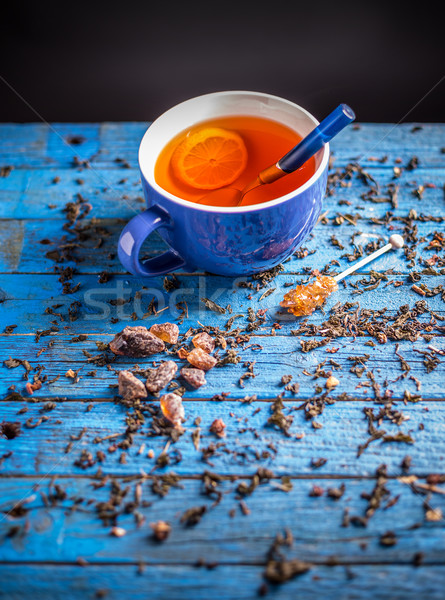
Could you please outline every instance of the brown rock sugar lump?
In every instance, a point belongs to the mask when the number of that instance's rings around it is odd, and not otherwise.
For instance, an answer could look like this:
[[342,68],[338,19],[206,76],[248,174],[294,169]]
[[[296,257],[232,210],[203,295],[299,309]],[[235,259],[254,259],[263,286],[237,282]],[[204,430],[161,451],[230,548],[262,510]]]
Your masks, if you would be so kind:
[[214,433],[216,435],[221,438],[225,437],[226,433],[225,430],[226,426],[222,419],[218,418],[213,421],[210,427],[210,432]]
[[327,378],[326,383],[326,387],[327,389],[331,389],[335,387],[340,383],[338,379],[335,377],[331,375]]
[[304,285],[298,285],[293,289],[284,295],[283,301],[280,302],[280,305],[288,309],[288,311],[296,316],[306,316],[312,314],[317,307],[321,306],[330,295],[339,288],[334,278],[327,276],[320,276],[319,274],[314,282]]
[[146,327],[140,326],[126,326],[124,330],[117,334],[109,344],[110,349],[114,354],[139,358],[139,357],[145,357],[162,351],[166,348],[164,342],[152,333]]
[[187,360],[195,367],[202,370],[207,371],[214,367],[217,363],[216,359],[200,348],[195,348],[187,355]]
[[145,384],[148,391],[152,393],[156,393],[163,389],[175,376],[178,368],[175,362],[171,361],[164,361],[158,368],[149,370],[148,376]]
[[150,524],[151,529],[152,527],[153,532],[153,536],[156,540],[160,542],[165,541],[168,537],[171,531],[171,525],[167,522],[160,520]]
[[144,384],[129,371],[124,370],[119,372],[118,377],[118,392],[124,399],[128,400],[132,400],[140,398],[147,398],[147,393]]
[[205,373],[202,369],[194,368],[189,368],[185,367],[181,369],[181,375],[186,382],[194,388],[198,388],[206,384]]
[[195,348],[200,348],[206,352],[211,353],[215,348],[215,343],[212,337],[208,333],[204,332],[200,332],[192,338],[192,342]]
[[183,405],[181,396],[174,393],[169,393],[164,395],[160,399],[160,405],[163,416],[169,421],[176,427],[180,427],[182,422],[185,420],[185,413]]
[[179,329],[177,325],[172,323],[167,322],[162,324],[155,324],[151,326],[149,331],[154,335],[163,341],[169,344],[176,344],[178,340],[179,333]]

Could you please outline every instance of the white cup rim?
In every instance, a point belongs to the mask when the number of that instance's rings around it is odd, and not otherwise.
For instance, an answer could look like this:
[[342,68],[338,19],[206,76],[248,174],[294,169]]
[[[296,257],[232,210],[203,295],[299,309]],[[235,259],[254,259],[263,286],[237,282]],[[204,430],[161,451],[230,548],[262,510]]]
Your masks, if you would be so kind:
[[[266,209],[282,204],[293,198],[297,197],[307,191],[321,176],[328,164],[330,150],[327,142],[321,150],[321,160],[315,172],[309,180],[295,190],[285,195],[269,201],[253,205],[236,207],[209,206],[183,199],[167,191],[156,182],[154,175],[154,161],[150,160],[152,164],[150,170],[147,170],[147,151],[150,146],[150,134],[157,131],[160,126],[174,114],[195,102],[216,99],[237,95],[279,102],[299,112],[312,122],[315,127],[319,124],[318,120],[304,108],[284,98],[266,93],[240,90],[214,92],[188,99],[172,107],[155,119],[146,131],[140,143],[138,157],[140,171],[147,183],[159,194],[170,201],[185,207],[212,213],[244,213]],[[164,147],[173,136],[168,136],[164,141]],[[188,126],[185,122],[182,130]]]

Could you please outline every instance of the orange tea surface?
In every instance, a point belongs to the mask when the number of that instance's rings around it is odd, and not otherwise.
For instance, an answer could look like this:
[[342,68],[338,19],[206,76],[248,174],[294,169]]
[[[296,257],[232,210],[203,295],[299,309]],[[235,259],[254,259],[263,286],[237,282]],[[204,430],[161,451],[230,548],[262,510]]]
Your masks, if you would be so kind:
[[[213,190],[223,187],[242,189],[253,180],[264,169],[274,164],[302,139],[296,132],[281,123],[260,117],[246,116],[232,116],[204,121],[182,132],[170,141],[161,152],[155,166],[155,181],[165,190],[183,199],[198,203]],[[258,204],[278,198],[291,192],[309,180],[315,172],[315,159],[312,158],[296,171],[270,184],[263,185],[247,194],[242,201],[243,206]]]

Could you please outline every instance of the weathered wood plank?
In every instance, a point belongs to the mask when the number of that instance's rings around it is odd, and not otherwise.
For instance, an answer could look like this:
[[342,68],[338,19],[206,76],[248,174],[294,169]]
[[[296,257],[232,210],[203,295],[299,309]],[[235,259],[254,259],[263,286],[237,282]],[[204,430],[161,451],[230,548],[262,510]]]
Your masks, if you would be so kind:
[[0,180],[0,218],[5,219],[65,219],[63,209],[68,202],[75,201],[80,193],[93,207],[94,215],[98,218],[129,218],[135,210],[139,211],[144,205],[138,198],[142,196],[139,171],[134,169],[127,170],[117,167],[101,170],[83,169],[75,168],[63,170],[58,168],[44,169],[14,169],[7,177]]
[[[303,320],[283,311],[279,304],[286,292],[297,283],[308,279],[303,275],[281,274],[266,286],[258,290],[241,287],[248,279],[197,275],[189,276],[177,275],[177,288],[170,292],[165,291],[163,278],[144,279],[125,275],[112,275],[107,283],[99,283],[98,275],[75,274],[71,282],[70,289],[78,286],[74,293],[64,294],[64,282],[59,281],[59,274],[15,274],[11,275],[0,275],[0,292],[3,329],[6,325],[17,324],[16,333],[33,333],[38,329],[50,327],[55,319],[61,331],[83,333],[94,331],[101,333],[116,332],[128,324],[149,324],[180,319],[186,306],[188,314],[184,319],[180,332],[185,332],[189,325],[196,326],[200,322],[206,325],[224,327],[230,317],[240,315],[233,322],[232,328],[246,324],[249,306],[255,311],[264,310],[265,321],[261,331],[269,334],[275,322],[282,327],[276,329],[276,334],[289,335],[291,330],[297,329]],[[403,275],[388,275],[388,281],[382,281],[376,289],[365,290],[370,280],[368,274],[352,274],[326,302],[323,313],[320,309],[308,318],[308,322],[319,325],[328,318],[331,308],[338,303],[355,302],[361,307],[373,310],[387,309],[387,314],[394,316],[402,305],[408,304],[411,308],[420,300],[425,300],[427,307],[441,315],[445,309],[440,292],[431,297],[420,296],[412,287],[412,282]],[[422,276],[422,280],[431,290],[443,284],[443,276]],[[202,298],[209,298],[223,308],[232,307],[222,314],[209,310],[203,302]],[[146,314],[153,299],[159,313],[157,317]],[[69,309],[73,302],[77,302],[75,320],[70,320]],[[418,320],[429,320],[429,313],[423,313]],[[119,319],[114,324],[110,319]],[[391,281],[398,283],[396,288]]]
[[[17,168],[44,167],[73,168],[73,153],[81,160],[89,160],[94,168],[109,167],[115,165],[116,158],[126,160],[131,167],[137,167],[137,149],[149,123],[137,122],[115,123],[111,122],[99,124],[29,124],[2,124],[0,130],[0,164],[17,166]],[[413,156],[417,156],[421,164],[443,166],[444,124],[423,124],[405,123],[397,125],[391,124],[360,123],[357,127],[350,127],[339,134],[331,144],[332,151],[340,165],[359,157],[365,166],[375,166],[377,159],[387,160],[383,163],[391,168],[396,160],[400,159],[402,166],[408,163]],[[68,145],[71,136],[85,139],[80,144]]]
[[[277,317],[276,306],[290,283],[336,259],[344,269],[355,246],[395,232],[404,233],[404,218],[411,214],[420,242],[414,268],[419,272],[438,249],[425,250],[435,231],[443,229],[440,221],[423,222],[421,213],[443,218],[445,125],[402,126],[365,124],[345,130],[332,143],[333,170],[358,159],[386,196],[390,185],[399,185],[396,208],[390,202],[372,203],[361,197],[370,189],[357,175],[325,199],[328,223],[319,225],[305,245],[310,253],[301,260],[295,257],[284,264],[284,273],[259,291],[234,287],[235,281],[211,276],[178,275],[180,287],[168,295],[163,288],[163,278],[147,281],[124,275],[116,257],[116,242],[124,223],[143,207],[137,163],[137,149],[147,123],[0,125],[0,166],[15,167],[0,183],[0,265],[1,333],[7,325],[17,324],[13,335],[0,335],[1,362],[11,356],[29,360],[32,376],[41,364],[44,376],[60,378],[23,400],[0,401],[2,510],[35,493],[23,518],[0,521],[0,560],[16,564],[0,564],[0,595],[10,598],[28,596],[79,597],[109,589],[108,597],[151,597],[180,598],[237,597],[257,597],[265,555],[275,534],[289,525],[296,539],[290,555],[318,563],[311,572],[272,592],[278,597],[413,598],[443,598],[444,521],[424,523],[424,498],[396,479],[386,482],[391,496],[365,528],[341,527],[345,509],[352,515],[363,515],[368,501],[361,494],[372,491],[374,477],[378,466],[385,462],[391,479],[400,476],[402,460],[409,454],[416,476],[444,472],[443,433],[445,418],[442,363],[428,374],[419,350],[444,349],[444,337],[400,343],[397,357],[394,342],[368,347],[369,338],[340,338],[308,353],[302,353],[300,339],[289,335],[301,322]],[[124,439],[132,410],[114,402],[116,370],[134,366],[135,362],[120,358],[108,368],[87,364],[82,349],[97,355],[96,341],[105,342],[126,325],[178,319],[177,301],[187,302],[188,314],[180,331],[200,322],[222,328],[229,317],[204,310],[200,298],[208,297],[242,315],[232,326],[247,326],[247,307],[267,310],[265,323],[248,343],[261,345],[240,350],[241,363],[208,372],[206,386],[183,396],[187,419],[185,435],[166,449],[171,464],[153,473],[177,472],[183,479],[183,489],[174,489],[162,500],[150,493],[151,480],[142,482],[143,498],[153,505],[140,508],[146,523],[138,529],[131,514],[118,515],[117,522],[128,530],[123,539],[111,538],[94,513],[94,503],[109,496],[110,482],[95,491],[90,485],[97,470],[123,477],[151,473],[169,438],[151,435],[152,416],[148,411],[128,450],[115,445]],[[335,302],[358,301],[363,308],[386,308],[392,317],[402,304],[412,305],[421,298],[411,288],[408,262],[402,253],[390,253],[371,266],[379,272],[392,268],[401,274],[389,277],[402,286],[381,284],[377,289],[357,295],[354,287],[365,275],[352,276],[325,308],[329,311]],[[93,250],[96,238],[75,251],[82,262],[55,262],[44,255],[73,237],[63,229],[65,205],[79,194],[90,203],[103,246]],[[252,476],[260,466],[272,469],[276,476],[291,475],[293,487],[289,493],[271,489],[280,479],[263,484],[245,499],[251,515],[242,514],[236,490],[239,481],[222,481],[223,500],[215,508],[202,493],[199,477],[206,468],[228,476]],[[370,438],[363,408],[379,411],[366,371],[372,373],[380,390],[398,400],[393,407],[403,413],[397,426],[398,413],[382,413],[383,421],[374,425],[389,435],[408,434],[415,444],[374,439],[357,459],[358,447]],[[318,364],[327,359],[323,371],[331,370],[341,383],[328,396],[338,400],[315,417],[315,428],[302,409],[304,399],[323,397],[326,374],[313,378]],[[297,395],[285,392],[283,415],[294,418],[288,436],[268,424],[274,397],[282,390],[281,375],[290,373],[301,388]],[[11,386],[25,393],[24,367],[10,369],[0,366],[3,399]],[[45,502],[50,476],[57,475],[69,494],[61,506],[47,507]],[[170,538],[163,546],[152,544],[148,522],[166,518],[174,527]],[[178,520],[185,509],[200,504],[208,506],[207,512],[196,528],[184,528]],[[76,266],[73,284],[81,283],[76,292],[64,295],[54,267]],[[341,500],[308,497],[313,484],[319,484],[323,489],[345,483],[346,489]],[[208,429],[216,417],[226,422],[227,437],[219,440]],[[169,307],[156,318],[142,318],[153,295],[159,299],[158,309]],[[212,571],[191,567],[200,557],[225,564]],[[361,378],[350,371],[354,357],[369,355]],[[400,400],[407,391],[416,395],[419,380],[424,401],[406,405]],[[396,546],[381,547],[380,536],[391,529],[397,536]],[[147,256],[161,252],[164,244],[154,236],[146,245]],[[439,293],[426,302],[441,317],[445,310]],[[34,340],[34,333],[56,324],[60,332]],[[425,505],[444,510],[442,494],[433,494]],[[21,424],[20,434],[8,440],[6,422]],[[201,417],[200,451],[195,448],[191,435]],[[80,468],[81,450],[92,452],[92,466]],[[443,275],[422,277],[429,287],[443,285]],[[347,220],[336,226],[336,216],[359,215],[356,228]],[[78,384],[64,376],[68,368],[81,368]],[[77,320],[71,321],[67,312],[72,301],[79,302]],[[375,224],[390,210],[396,218],[390,225]],[[209,401],[211,395],[224,391],[230,394],[225,402]],[[72,565],[79,556],[95,564],[83,569]],[[137,563],[157,563],[137,578]],[[255,378],[238,381],[252,361]],[[114,273],[107,284],[98,284],[98,273]],[[411,568],[416,553],[430,566]],[[326,317],[319,311],[308,320],[319,325]],[[58,303],[61,316],[41,313]],[[87,332],[84,342],[70,343],[71,337]],[[124,297],[130,302],[114,307],[109,301]],[[311,461],[325,457],[327,464],[316,469]],[[130,486],[128,501],[133,500],[135,482],[120,482]],[[260,399],[249,404],[240,401],[254,393]],[[337,560],[353,567],[328,567]],[[393,178],[395,165],[402,167],[401,177]],[[90,168],[79,167],[82,160],[89,160]],[[276,288],[268,297],[260,298],[269,288]],[[76,511],[69,508],[82,496]],[[409,168],[416,156],[419,168]],[[428,322],[429,312],[418,318]],[[275,321],[281,326],[271,335]]]
[[[139,570],[137,566],[110,565],[81,567],[70,565],[57,566],[49,565],[2,565],[0,569],[1,595],[9,600],[21,600],[25,597],[37,597],[41,600],[66,600],[68,589],[70,599],[75,600],[105,596],[108,600],[118,600],[130,597],[135,600],[145,600],[148,596],[154,600],[181,600],[187,596],[196,600],[206,600],[214,596],[221,600],[253,600],[258,598],[258,590],[263,582],[261,566],[222,565],[214,569],[179,566],[146,566]],[[400,565],[365,565],[353,568],[341,566],[318,566],[307,573],[281,586],[271,586],[270,595],[276,600],[293,599],[297,597],[308,599],[331,598],[338,600],[389,600],[418,600],[420,593],[431,600],[443,600],[443,565],[416,568]]]
[[[410,455],[416,474],[425,476],[432,472],[445,472],[445,457],[442,451],[445,404],[440,402],[409,404],[395,403],[394,408],[402,412],[404,421],[398,426],[385,418],[379,428],[389,435],[408,434],[415,443],[387,441],[382,437],[371,442],[358,459],[358,448],[369,439],[368,423],[363,410],[367,406],[377,415],[381,406],[372,402],[348,401],[326,406],[323,413],[314,418],[318,425],[315,429],[301,408],[304,402],[286,399],[282,413],[293,420],[289,428],[289,436],[268,422],[273,410],[270,402],[202,401],[190,399],[184,402],[186,417],[186,432],[169,448],[170,468],[181,475],[195,475],[207,468],[226,475],[252,474],[260,467],[270,468],[278,475],[373,475],[380,464],[387,463],[390,475],[399,475],[404,456]],[[2,464],[1,474],[50,475],[95,473],[99,467],[106,473],[125,475],[151,471],[167,443],[169,437],[152,435],[152,417],[147,412],[146,421],[135,434],[126,460],[122,462],[121,454],[128,453],[114,445],[125,439],[127,408],[117,404],[87,400],[83,402],[56,402],[54,407],[45,403],[1,402],[2,421],[21,423],[21,433],[12,439],[0,439],[0,456],[13,452]],[[210,425],[219,417],[226,423],[227,437],[221,440],[210,432]],[[85,469],[76,464],[84,448],[92,454],[92,464]],[[197,416],[201,418],[200,450],[195,448],[192,438]],[[324,467],[316,470],[311,462],[322,458],[327,460]],[[100,450],[105,454],[101,463],[95,453]],[[152,459],[146,455],[151,448],[153,452]],[[213,445],[214,452],[204,451]],[[25,406],[26,413],[18,413]],[[116,438],[106,438],[118,434]]]
[[[94,221],[90,229],[85,232],[89,237],[79,244],[76,237],[63,230],[63,222],[58,220],[0,220],[0,232],[7,238],[7,242],[0,248],[0,272],[46,273],[53,270],[59,259],[55,252],[64,248],[66,244],[71,244],[70,251],[76,260],[63,260],[58,264],[63,267],[69,264],[82,273],[99,273],[105,270],[122,274],[124,270],[117,257],[117,242],[127,220],[118,218]],[[300,249],[283,264],[284,271],[301,273],[303,269],[321,269],[333,260],[339,261],[338,269],[350,264],[346,257],[353,254],[358,247],[364,248],[371,242],[381,239],[387,240],[392,233],[405,234],[403,223],[396,221],[391,230],[365,220],[356,227],[346,222],[340,227],[332,223],[325,225],[319,224]],[[423,223],[419,221],[415,223],[418,227],[418,237],[422,240],[417,249],[415,264],[421,264],[421,258],[429,259],[441,249],[431,247],[427,249],[435,231],[441,231],[441,223]],[[403,273],[409,272],[408,262],[403,251],[385,254],[367,269],[382,270],[392,268]],[[166,250],[166,244],[155,232],[144,245],[143,256],[148,258]],[[91,224],[91,221],[85,221],[84,225]],[[309,252],[301,254],[305,249]]]
[[33,123],[19,124],[5,123],[0,125],[0,162],[1,166],[11,166],[15,168],[29,169],[35,167],[49,166],[46,157],[46,150],[48,131],[48,127],[41,123]]
[[[7,219],[63,219],[64,215],[62,211],[67,202],[75,201],[80,193],[93,207],[93,213],[96,218],[119,218],[129,219],[134,213],[144,207],[139,169],[124,169],[116,165],[105,169],[83,169],[75,168],[62,170],[58,168],[44,169],[13,169],[7,177],[0,179],[0,217]],[[403,216],[413,208],[420,212],[443,216],[440,211],[443,201],[443,191],[445,161],[442,169],[420,166],[414,170],[403,170],[400,177],[395,178],[391,170],[380,166],[371,167],[368,171],[380,188],[377,203],[361,198],[370,188],[356,173],[342,182],[348,186],[328,184],[329,193],[323,201],[324,211],[328,210],[332,213],[349,211],[347,202],[352,202],[355,214],[359,214],[362,218],[383,215],[385,211],[391,210],[395,216]],[[388,193],[388,185],[397,186],[397,198],[394,206]],[[419,198],[417,191],[419,185],[425,186]]]
[[[321,564],[331,560],[352,565],[386,562],[411,565],[415,554],[422,553],[424,564],[436,564],[444,561],[445,530],[443,523],[425,521],[424,496],[413,491],[410,486],[397,480],[389,480],[384,484],[388,495],[365,526],[344,525],[344,515],[364,517],[368,503],[361,495],[372,494],[377,480],[333,479],[292,480],[292,489],[286,493],[277,489],[281,479],[274,479],[261,483],[252,494],[243,498],[250,514],[244,514],[239,504],[240,496],[237,489],[241,482],[250,483],[249,480],[221,481],[216,488],[222,499],[215,505],[216,493],[207,498],[202,480],[181,480],[178,487],[172,487],[164,498],[152,492],[152,480],[127,481],[120,479],[105,482],[95,490],[96,480],[82,478],[62,478],[54,480],[38,478],[16,479],[2,479],[1,511],[9,510],[25,499],[24,514],[18,517],[5,516],[0,523],[0,562],[25,563],[39,562],[62,563],[75,562],[79,556],[89,563],[137,564],[140,560],[152,564],[195,564],[204,557],[208,563],[238,564],[261,564],[277,533],[289,529],[295,542],[288,554]],[[126,492],[121,504],[116,506],[116,518],[104,523],[98,516],[96,505],[109,501],[112,487],[117,485]],[[149,524],[160,520],[167,521],[172,529],[168,538],[162,545],[151,537]],[[196,527],[185,526],[180,520],[185,510],[197,505],[206,507],[206,512]],[[141,498],[137,507],[139,523],[126,507],[134,501],[136,485]],[[388,531],[393,531],[396,541],[393,546],[383,547],[379,538]],[[437,511],[445,508],[444,495],[437,495],[427,503]],[[109,535],[112,523],[125,530],[126,534],[118,539]],[[54,483],[66,497],[51,506]],[[343,496],[338,500],[327,497],[327,489],[344,489]],[[325,492],[322,497],[310,497],[315,484]],[[396,498],[396,505],[388,507],[388,503]],[[10,534],[13,527],[19,530],[14,536]]]
[[[406,390],[415,396],[419,391],[417,381],[421,381],[420,393],[427,399],[443,398],[443,362],[438,355],[439,363],[430,373],[423,361],[427,358],[420,352],[431,352],[428,343],[421,339],[415,343],[405,340],[399,343],[399,357],[395,353],[395,343],[371,346],[366,345],[370,338],[341,338],[307,352],[303,351],[302,344],[307,338],[276,336],[253,336],[248,343],[237,348],[237,363],[214,368],[206,374],[207,384],[186,394],[193,398],[208,398],[223,391],[233,399],[255,394],[260,398],[274,398],[284,391],[286,397],[294,397],[290,391],[286,393],[280,379],[285,375],[292,375],[292,381],[299,384],[298,398],[310,398],[320,390],[325,390],[327,373],[332,372],[339,381],[335,389],[335,395],[346,394],[355,398],[370,398],[375,396],[368,373],[372,373],[375,381],[380,387],[381,394],[386,392],[394,398],[404,398]],[[178,383],[183,383],[179,376],[179,369],[190,364],[174,355],[163,353],[144,359],[108,356],[108,360],[102,361],[97,345],[109,342],[113,336],[93,333],[85,341],[71,342],[71,337],[64,335],[44,336],[37,344],[32,336],[8,335],[0,336],[0,352],[4,363],[0,366],[1,380],[0,390],[3,397],[11,386],[26,396],[24,375],[25,367],[8,368],[7,358],[27,360],[31,369],[30,378],[43,366],[42,376],[52,383],[45,382],[40,390],[35,391],[33,397],[96,398],[110,398],[116,393],[117,371],[124,369],[134,369],[136,365],[144,369],[167,359],[174,360],[178,366]],[[445,336],[434,339],[434,351],[445,351]],[[78,381],[65,376],[69,369],[78,370]],[[251,362],[253,374],[240,381]],[[221,350],[219,356],[222,360],[227,355]],[[401,356],[406,363],[402,369]],[[356,372],[356,366],[361,367],[361,372]],[[317,376],[317,367],[323,373]],[[336,349],[332,355],[328,350]]]

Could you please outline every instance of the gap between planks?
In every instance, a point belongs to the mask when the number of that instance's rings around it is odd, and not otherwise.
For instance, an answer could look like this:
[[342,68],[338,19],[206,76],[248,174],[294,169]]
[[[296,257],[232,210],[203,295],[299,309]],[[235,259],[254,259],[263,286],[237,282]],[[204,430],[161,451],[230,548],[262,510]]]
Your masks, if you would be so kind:
[[[102,478],[106,478],[119,480],[125,483],[130,483],[142,479],[150,481],[167,474],[175,473],[180,481],[200,481],[203,474],[207,472],[218,475],[223,481],[232,482],[241,479],[252,479],[256,474],[236,474],[230,475],[218,472],[208,469],[204,469],[202,473],[185,475],[181,475],[172,470],[165,473],[152,474],[130,473],[125,475],[119,474],[105,473]],[[11,472],[5,473],[0,473],[0,480],[14,479],[27,480],[37,480],[36,485],[48,480],[71,479],[98,481],[97,473],[52,474],[44,475],[34,475],[18,473],[15,474]],[[377,480],[380,476],[376,475],[323,474],[314,472],[313,474],[289,475],[285,476],[294,481],[331,480],[366,481],[370,481]],[[408,475],[385,475],[385,479],[392,481],[399,481],[405,477],[415,476],[417,481],[426,480],[426,475],[416,475],[413,471]],[[275,475],[268,478],[271,480],[281,480],[284,475]],[[433,473],[439,475],[445,474],[439,471]]]
[[[115,403],[119,404],[119,397],[116,401],[115,397],[93,398],[39,397],[34,397],[24,397],[20,400],[12,400],[12,402],[25,402],[35,404],[49,402],[70,403]],[[214,402],[223,403],[227,401],[250,405],[258,402],[267,403],[274,403],[279,395],[278,391],[277,397],[269,398],[257,398],[250,402],[245,400],[246,393],[241,397],[234,397],[228,396],[223,400],[215,400],[210,397],[205,398],[199,397],[182,397],[184,402]],[[350,397],[346,398],[328,396],[334,403],[364,402],[384,405],[384,402],[372,397],[362,398]],[[283,402],[302,403],[314,400],[318,396],[314,395],[309,397],[282,397]],[[405,404],[420,404],[426,402],[444,402],[445,396],[442,398],[423,398],[417,402],[408,402]],[[405,398],[392,396],[390,400],[394,402],[405,402]],[[151,403],[158,402],[160,398],[152,398],[144,401]],[[4,397],[0,399],[0,404],[4,402],[11,403],[10,399]]]
[[[89,331],[85,332],[81,331],[73,331],[72,333],[60,332],[52,332],[48,335],[43,337],[63,339],[65,337],[82,335],[93,336],[114,336],[115,332],[93,332]],[[312,337],[316,338],[328,337],[316,333],[308,335],[304,334],[292,335],[294,334],[283,334],[277,333],[273,334],[269,333],[262,333],[258,330],[249,334],[252,337],[270,338],[285,337],[293,339],[297,339],[305,337]],[[8,338],[13,336],[20,337],[35,337],[39,330],[27,333],[0,333],[0,337]],[[340,337],[335,337],[331,338],[331,342],[335,344],[337,340],[352,339],[345,336]],[[362,336],[356,336],[362,340],[369,339],[373,341],[374,337],[370,335],[364,335]],[[435,338],[441,338],[445,337],[445,333],[438,332],[440,333],[435,334]],[[301,324],[296,321],[295,326],[297,327]],[[436,313],[441,313],[445,311],[433,311]],[[124,327],[125,321],[122,321],[122,327]],[[420,358],[417,362],[421,362]]]
[[[89,560],[82,565],[77,562],[61,561],[32,561],[28,560],[21,560],[0,561],[0,566],[22,565],[39,566],[48,566],[59,567],[66,566],[83,568],[109,566],[126,568],[131,566],[138,567],[143,563],[143,567],[166,567],[168,568],[177,566],[192,567],[196,567],[196,562],[152,562],[144,559],[140,561],[127,561],[124,563],[117,561],[95,561]],[[309,563],[315,566],[338,567],[345,566],[388,566],[392,565],[409,566],[413,567],[412,560],[403,561],[399,560],[381,561],[369,561],[357,559],[352,561],[337,560],[334,556],[325,560],[311,560]],[[218,561],[216,568],[219,566],[238,567],[250,567],[255,566],[262,567],[266,565],[266,560],[264,561],[240,561],[235,563],[227,561]],[[429,561],[415,568],[418,569],[435,566],[439,566],[443,567],[443,561]]]
[[[51,270],[41,271],[33,271],[27,272],[10,270],[12,271],[0,271],[0,276],[21,275],[19,276],[31,275],[29,276],[38,275],[48,276],[49,275],[60,276],[60,273],[55,273]],[[221,275],[198,271],[192,272],[172,271],[164,276],[169,276],[174,275],[183,277],[206,277],[206,279],[210,279],[213,277],[222,277]],[[302,271],[287,271],[279,274],[287,276],[294,276],[309,278],[309,273]],[[93,272],[76,272],[73,276],[97,276],[101,274],[104,269],[99,270],[101,271]],[[110,271],[110,275],[134,278],[134,276],[127,272],[119,271]],[[372,271],[364,270],[360,270],[357,274],[361,276],[370,275]],[[402,272],[394,273],[394,276],[405,276],[409,275],[411,271]],[[437,277],[434,275],[425,275],[425,277]],[[71,265],[73,261],[65,261]],[[237,278],[226,277],[228,280]],[[156,256],[152,256],[151,258],[156,258]],[[244,277],[248,278],[249,274]],[[158,277],[163,277],[162,275]]]

